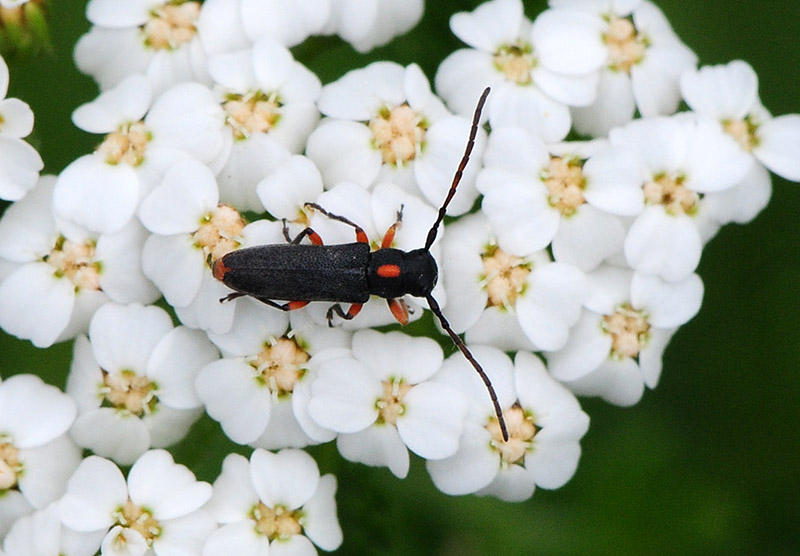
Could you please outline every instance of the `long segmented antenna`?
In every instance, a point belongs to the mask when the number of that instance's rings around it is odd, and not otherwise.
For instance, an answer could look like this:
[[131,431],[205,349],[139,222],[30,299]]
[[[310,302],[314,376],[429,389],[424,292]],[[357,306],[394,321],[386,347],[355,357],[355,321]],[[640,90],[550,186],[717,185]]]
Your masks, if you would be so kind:
[[501,406],[489,377],[464,343],[451,327],[449,323],[444,316],[437,301],[430,294],[426,296],[430,309],[438,318],[442,326],[462,353],[478,373],[489,393],[502,435],[504,442],[509,441],[509,435]]
[[425,250],[429,250],[437,235],[439,226],[444,218],[448,206],[455,194],[469,160],[471,154],[474,147],[475,140],[479,126],[481,114],[486,101],[491,89],[487,87],[482,94],[475,109],[469,137],[464,154],[456,171],[451,185],[445,200],[439,210],[437,218],[429,231],[425,245]]
[[[489,393],[504,441],[508,442],[509,436],[502,409],[490,379],[482,367],[469,350],[465,344],[452,328],[442,312],[438,302],[429,293],[426,297],[430,308],[452,340],[479,375]],[[454,196],[468,162],[473,149],[479,126],[482,111],[490,91],[488,86],[483,92],[475,109],[469,137],[464,154],[456,171],[448,193],[428,234],[424,249],[428,251],[436,238],[439,227],[446,213],[447,207]]]

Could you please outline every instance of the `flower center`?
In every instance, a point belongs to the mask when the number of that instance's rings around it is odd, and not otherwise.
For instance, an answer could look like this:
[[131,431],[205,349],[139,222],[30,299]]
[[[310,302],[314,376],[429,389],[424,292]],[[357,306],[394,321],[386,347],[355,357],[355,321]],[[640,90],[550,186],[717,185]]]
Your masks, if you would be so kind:
[[491,417],[486,427],[492,437],[491,444],[494,449],[499,452],[501,459],[501,465],[505,467],[515,464],[522,464],[525,454],[531,451],[534,437],[538,431],[531,414],[524,411],[519,405],[516,404],[503,413],[509,436],[508,442],[503,441],[502,432],[496,417]]
[[226,123],[231,128],[235,139],[240,140],[246,139],[253,133],[258,132],[267,133],[274,127],[281,117],[281,111],[282,103],[278,100],[277,93],[267,94],[259,91],[243,94],[229,93],[222,105],[226,115]]
[[311,359],[309,353],[299,345],[296,339],[283,337],[267,343],[261,351],[248,362],[257,373],[256,377],[258,381],[268,386],[272,393],[278,397],[283,397],[291,394],[296,384],[300,381],[307,371],[306,363]]
[[548,167],[544,175],[544,182],[549,192],[549,203],[564,216],[569,216],[575,213],[578,207],[585,202],[583,191],[586,185],[586,181],[582,171],[582,163],[577,159],[567,159],[560,157],[551,157]]
[[403,401],[404,396],[413,388],[413,385],[407,384],[402,379],[394,378],[390,381],[383,381],[383,396],[376,401],[376,407],[379,412],[377,422],[381,424],[396,425],[398,418],[404,414],[405,408]]
[[614,71],[622,71],[629,73],[632,66],[642,61],[649,43],[647,38],[638,33],[632,21],[628,18],[619,18],[612,16],[609,22],[608,29],[603,38],[609,50],[609,68]]
[[425,135],[428,125],[423,116],[406,104],[403,104],[392,109],[384,108],[368,123],[369,128],[372,133],[375,146],[381,151],[383,163],[398,166],[402,166],[415,158],[418,152],[422,151]]
[[117,373],[110,373],[103,370],[103,382],[100,389],[100,393],[106,402],[117,410],[141,417],[143,415],[153,413],[158,403],[157,393],[157,386],[146,377],[138,375],[133,371],[125,370]]
[[192,236],[195,247],[202,250],[207,261],[213,261],[223,256],[240,245],[241,235],[246,223],[239,213],[232,207],[221,204],[214,211],[204,216],[199,227]]
[[19,460],[19,451],[11,442],[5,441],[0,444],[0,492],[7,490],[16,486],[18,478],[23,470],[22,464]]
[[741,148],[747,152],[751,152],[759,143],[757,132],[759,125],[755,120],[752,115],[748,115],[742,120],[730,120],[722,122],[725,131],[734,138]]
[[263,502],[259,501],[257,505],[251,510],[251,516],[256,522],[256,531],[261,534],[266,536],[270,541],[278,539],[283,540],[289,540],[292,536],[301,534],[303,530],[302,523],[305,514],[300,510],[291,511],[283,506],[278,505],[273,508],[267,507]]
[[81,289],[94,290],[100,290],[99,277],[101,269],[101,264],[93,260],[96,252],[96,245],[92,240],[84,243],[73,242],[61,236],[56,241],[54,247],[44,259],[49,264],[54,267],[56,277],[66,277],[74,284],[76,291]]
[[506,253],[495,245],[489,245],[481,256],[484,267],[484,275],[482,282],[488,294],[487,307],[500,306],[509,309],[514,308],[517,297],[524,292],[527,285],[527,278],[531,271],[531,263],[526,262],[523,258]]
[[118,130],[107,135],[105,139],[97,149],[101,153],[105,155],[107,164],[114,165],[121,163],[125,163],[131,166],[137,166],[143,162],[147,146],[152,137],[142,121],[122,125]]
[[149,546],[152,545],[153,540],[161,535],[162,528],[158,520],[155,519],[150,512],[136,505],[129,499],[124,507],[118,508],[113,516],[119,525],[136,531],[146,540]]
[[494,66],[504,75],[506,79],[520,85],[527,85],[532,83],[532,77],[531,72],[536,64],[531,44],[519,42],[515,44],[502,46],[494,53]]
[[674,215],[683,214],[694,214],[697,210],[700,198],[699,194],[689,189],[684,185],[685,179],[683,176],[672,177],[665,174],[656,177],[655,179],[644,184],[643,189],[646,203],[663,205],[667,213]]
[[200,11],[200,3],[191,1],[186,3],[173,1],[154,8],[150,11],[150,19],[142,28],[145,45],[158,50],[173,50],[192,40],[197,33],[196,24]]
[[602,324],[604,330],[612,336],[611,356],[616,359],[635,358],[648,341],[650,325],[644,313],[633,309],[628,303],[617,307],[612,315],[604,316]]

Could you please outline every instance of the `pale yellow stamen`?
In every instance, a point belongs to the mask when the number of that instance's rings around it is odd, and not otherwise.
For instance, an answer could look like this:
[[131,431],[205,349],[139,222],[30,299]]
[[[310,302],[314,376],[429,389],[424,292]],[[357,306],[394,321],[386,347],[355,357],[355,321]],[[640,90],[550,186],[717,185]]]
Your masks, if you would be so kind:
[[204,217],[199,227],[192,237],[195,246],[203,251],[206,260],[211,261],[220,258],[240,245],[242,232],[246,223],[239,213],[232,207],[225,205],[219,205],[216,210]]
[[383,162],[392,165],[401,166],[413,160],[422,149],[427,128],[427,124],[422,116],[405,103],[392,109],[383,109],[369,122],[368,126],[373,135],[373,142],[381,153]]
[[612,357],[617,359],[638,357],[641,350],[646,344],[649,338],[650,325],[643,313],[634,309],[629,304],[618,306],[613,314],[605,316],[603,320],[603,329],[612,336]]
[[253,508],[251,515],[256,522],[256,531],[265,536],[271,541],[276,539],[287,540],[293,536],[301,534],[303,530],[301,522],[304,516],[301,510],[290,510],[282,506],[268,507],[264,503],[259,501],[256,507]]
[[531,414],[526,414],[519,405],[515,405],[503,413],[509,436],[508,441],[503,441],[502,432],[496,417],[491,417],[486,429],[492,434],[491,446],[500,453],[501,463],[504,467],[515,464],[522,464],[526,453],[531,452],[534,437],[538,430]]
[[275,340],[265,345],[261,352],[253,357],[249,362],[257,373],[258,380],[268,386],[273,395],[280,397],[291,394],[299,381],[305,374],[307,370],[306,364],[310,358],[308,352],[299,345],[295,339],[283,337]]
[[123,508],[118,509],[114,516],[118,524],[122,526],[136,531],[141,534],[150,547],[154,539],[158,538],[162,532],[162,528],[158,520],[153,517],[151,513],[134,504],[131,500],[128,500]]
[[510,309],[514,307],[518,296],[522,294],[527,284],[527,278],[531,271],[531,266],[522,258],[506,253],[495,245],[491,245],[481,254],[484,267],[484,277],[482,281],[488,294],[487,305],[503,307]]
[[53,248],[45,258],[46,262],[54,267],[56,276],[69,279],[74,285],[76,290],[100,290],[99,278],[102,265],[94,260],[97,245],[92,241],[81,243],[68,240],[62,236],[58,238]]
[[0,491],[7,490],[16,486],[20,472],[22,471],[22,465],[19,459],[19,451],[12,443],[8,442],[0,443]]
[[646,204],[663,205],[665,210],[670,214],[676,215],[681,214],[695,214],[700,200],[700,195],[685,186],[685,179],[681,176],[674,177],[662,175],[644,184],[643,189]]
[[144,160],[144,156],[151,136],[142,122],[124,124],[116,131],[108,134],[97,150],[105,156],[106,163],[113,165],[124,163],[134,167],[140,165]]
[[632,66],[641,62],[644,58],[645,52],[649,45],[649,41],[642,35],[638,33],[632,21],[627,18],[612,17],[609,22],[608,31],[603,38],[609,49],[609,69],[630,73]]
[[750,152],[758,145],[759,139],[757,134],[758,124],[752,116],[748,116],[741,120],[730,120],[723,122],[724,130],[733,137],[743,150]]
[[549,192],[548,198],[551,205],[558,210],[564,216],[569,216],[575,213],[577,207],[586,202],[583,193],[586,183],[581,164],[578,160],[559,157],[551,157],[545,176],[544,182]]
[[245,95],[235,94],[229,94],[223,105],[226,116],[226,123],[231,129],[236,140],[242,140],[257,132],[267,133],[276,125],[280,118],[282,105],[275,93],[269,94],[261,92],[253,92]]
[[405,412],[404,397],[412,388],[412,386],[399,379],[382,382],[383,392],[383,396],[376,401],[376,406],[379,411],[377,422],[392,425],[396,425],[397,421]]
[[142,30],[146,44],[154,49],[167,50],[173,50],[192,40],[197,34],[196,24],[200,11],[200,2],[186,2],[184,3],[170,3],[157,7],[152,11],[150,20],[143,26]]
[[156,395],[156,385],[146,377],[138,375],[132,371],[125,371],[110,373],[103,371],[103,385],[100,392],[108,403],[117,410],[126,412],[140,417],[153,411],[158,402]]
[[532,71],[536,64],[531,45],[520,43],[501,47],[494,53],[494,64],[497,69],[502,72],[506,79],[520,85],[527,85],[532,83]]

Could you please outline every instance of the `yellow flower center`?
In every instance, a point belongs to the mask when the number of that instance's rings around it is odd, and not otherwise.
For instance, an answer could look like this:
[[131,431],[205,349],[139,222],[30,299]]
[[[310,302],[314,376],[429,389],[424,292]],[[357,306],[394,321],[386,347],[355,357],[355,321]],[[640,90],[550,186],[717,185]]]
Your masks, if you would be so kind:
[[[10,442],[4,441],[0,443],[0,492],[13,488],[17,485],[18,478],[24,469],[19,459],[19,450]],[[3,440],[1,436],[0,440]]]
[[134,371],[125,370],[120,372],[111,373],[103,371],[103,382],[100,388],[100,393],[106,402],[119,411],[125,412],[140,417],[153,412],[158,404],[158,399],[156,395],[157,386],[146,377],[138,375]]
[[531,414],[525,412],[516,404],[503,413],[509,436],[508,442],[503,441],[502,432],[496,417],[491,417],[486,428],[491,434],[491,446],[500,454],[502,467],[506,467],[515,464],[522,464],[526,453],[531,452],[534,437],[538,431]]
[[253,133],[258,132],[267,133],[274,127],[281,117],[281,110],[282,104],[279,100],[276,93],[267,94],[259,91],[246,94],[228,94],[222,106],[226,114],[226,123],[231,129],[235,140],[242,140],[247,138]]
[[113,165],[124,163],[134,167],[139,165],[143,162],[147,146],[152,137],[142,121],[123,125],[116,131],[108,134],[97,150],[104,155],[107,164]]
[[509,309],[514,307],[518,296],[523,293],[527,285],[527,278],[531,271],[531,264],[520,257],[508,254],[495,245],[489,245],[482,255],[482,259],[484,267],[484,275],[482,279],[482,283],[488,294],[487,307],[497,306]]
[[586,184],[586,180],[582,171],[582,163],[576,159],[568,159],[560,157],[551,157],[549,164],[544,176],[544,181],[549,193],[549,202],[554,208],[558,209],[563,216],[569,216],[575,213],[577,207],[586,202],[583,195]]
[[268,387],[272,393],[278,397],[282,397],[290,395],[297,383],[305,374],[307,370],[306,364],[311,357],[306,350],[302,348],[294,338],[283,337],[266,344],[260,353],[254,356],[249,362],[257,374],[257,379]]
[[634,309],[627,303],[616,308],[614,313],[603,318],[602,328],[612,336],[611,357],[617,359],[636,358],[649,339],[649,333],[650,327],[645,314]]
[[210,262],[219,258],[238,247],[241,242],[241,235],[246,223],[240,214],[232,207],[220,204],[214,211],[203,218],[199,227],[192,236],[195,247],[202,250],[206,260]]
[[176,2],[175,1],[153,8],[150,14],[150,19],[142,28],[145,45],[158,50],[173,50],[192,40],[197,33],[196,24],[200,11],[200,2]]
[[423,116],[406,104],[403,104],[392,109],[384,108],[368,123],[369,128],[373,135],[373,142],[380,152],[384,163],[398,166],[402,166],[415,158],[418,153],[422,150],[425,136],[428,125]]
[[528,85],[532,83],[532,77],[531,73],[536,64],[531,45],[526,43],[518,43],[500,47],[494,54],[494,65],[505,77],[509,81],[522,85]]
[[280,505],[271,508],[259,501],[251,512],[251,516],[256,522],[256,531],[265,536],[271,541],[276,539],[287,540],[293,536],[301,534],[303,530],[302,521],[304,517],[304,513],[300,510],[296,510],[292,511]]
[[118,525],[137,531],[147,542],[148,546],[151,546],[154,539],[160,536],[162,532],[162,528],[158,520],[155,519],[150,512],[136,505],[129,499],[124,506],[120,508],[115,512],[114,517]]
[[61,235],[56,241],[54,247],[44,259],[49,264],[55,269],[54,274],[58,277],[68,278],[74,284],[76,292],[82,289],[91,290],[100,290],[99,277],[101,270],[101,263],[94,261],[96,246],[93,240],[81,243],[68,240]]
[[750,152],[758,145],[759,141],[757,133],[759,125],[753,116],[749,115],[742,120],[731,120],[723,121],[723,127],[726,132],[733,137],[743,150]]
[[655,179],[644,184],[643,189],[646,204],[663,205],[666,212],[673,215],[684,214],[692,215],[697,211],[700,198],[699,194],[687,188],[684,184],[685,180],[684,176],[669,176],[665,174],[656,177]]
[[404,414],[405,410],[405,406],[403,402],[404,396],[414,387],[400,379],[395,378],[389,381],[383,381],[383,396],[376,401],[376,407],[379,412],[377,422],[381,424],[396,425],[398,418]]
[[649,39],[638,33],[632,21],[628,18],[619,18],[612,16],[609,22],[608,29],[603,38],[609,50],[609,56],[608,65],[611,70],[629,73],[632,66],[642,61],[649,44]]

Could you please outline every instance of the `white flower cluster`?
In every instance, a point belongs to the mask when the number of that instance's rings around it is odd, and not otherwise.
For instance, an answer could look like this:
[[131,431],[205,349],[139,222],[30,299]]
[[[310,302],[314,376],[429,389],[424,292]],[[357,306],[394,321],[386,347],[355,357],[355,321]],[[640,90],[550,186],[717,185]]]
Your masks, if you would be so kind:
[[[363,52],[388,41],[419,21],[423,2],[323,0],[132,1],[90,0],[87,15],[93,26],[74,49],[78,68],[96,78],[102,93],[73,112],[75,126],[101,136],[97,150],[76,159],[56,177],[38,177],[42,159],[22,140],[33,128],[31,111],[16,98],[0,102],[0,197],[14,201],[0,220],[0,327],[41,347],[74,338],[74,356],[65,394],[27,374],[0,382],[0,534],[6,554],[266,554],[270,551],[306,555],[337,548],[342,541],[334,500],[336,485],[301,448],[334,440],[342,457],[407,476],[411,451],[424,459],[436,487],[448,494],[478,493],[516,502],[566,483],[576,470],[589,421],[575,394],[630,406],[659,381],[662,354],[675,330],[696,315],[704,286],[695,272],[703,246],[725,223],[749,221],[766,206],[771,194],[770,172],[800,182],[800,115],[772,117],[760,103],[755,72],[744,61],[697,69],[695,54],[680,41],[659,9],[648,0],[556,0],[532,22],[525,17],[521,0],[492,0],[451,18],[452,32],[468,46],[447,56],[435,76],[436,95],[420,67],[379,61],[325,85],[287,50],[312,35],[337,34]],[[454,217],[431,248],[442,276],[433,294],[492,382],[510,437],[505,440],[483,382],[460,352],[446,358],[437,341],[369,328],[395,322],[394,310],[373,299],[356,318],[328,327],[327,302],[283,312],[247,296],[218,302],[232,292],[212,275],[213,262],[241,247],[283,243],[310,227],[328,244],[353,242],[353,228],[306,206],[312,202],[359,225],[373,248],[421,249],[462,157],[477,99],[486,86],[492,87],[472,154],[448,213]],[[163,449],[178,442],[205,410],[235,443],[254,447],[251,458],[230,454],[213,486],[201,481]],[[425,313],[418,299],[402,300],[414,320]],[[0,92],[5,92],[9,72],[1,65]],[[132,465],[126,478],[116,465]]]

